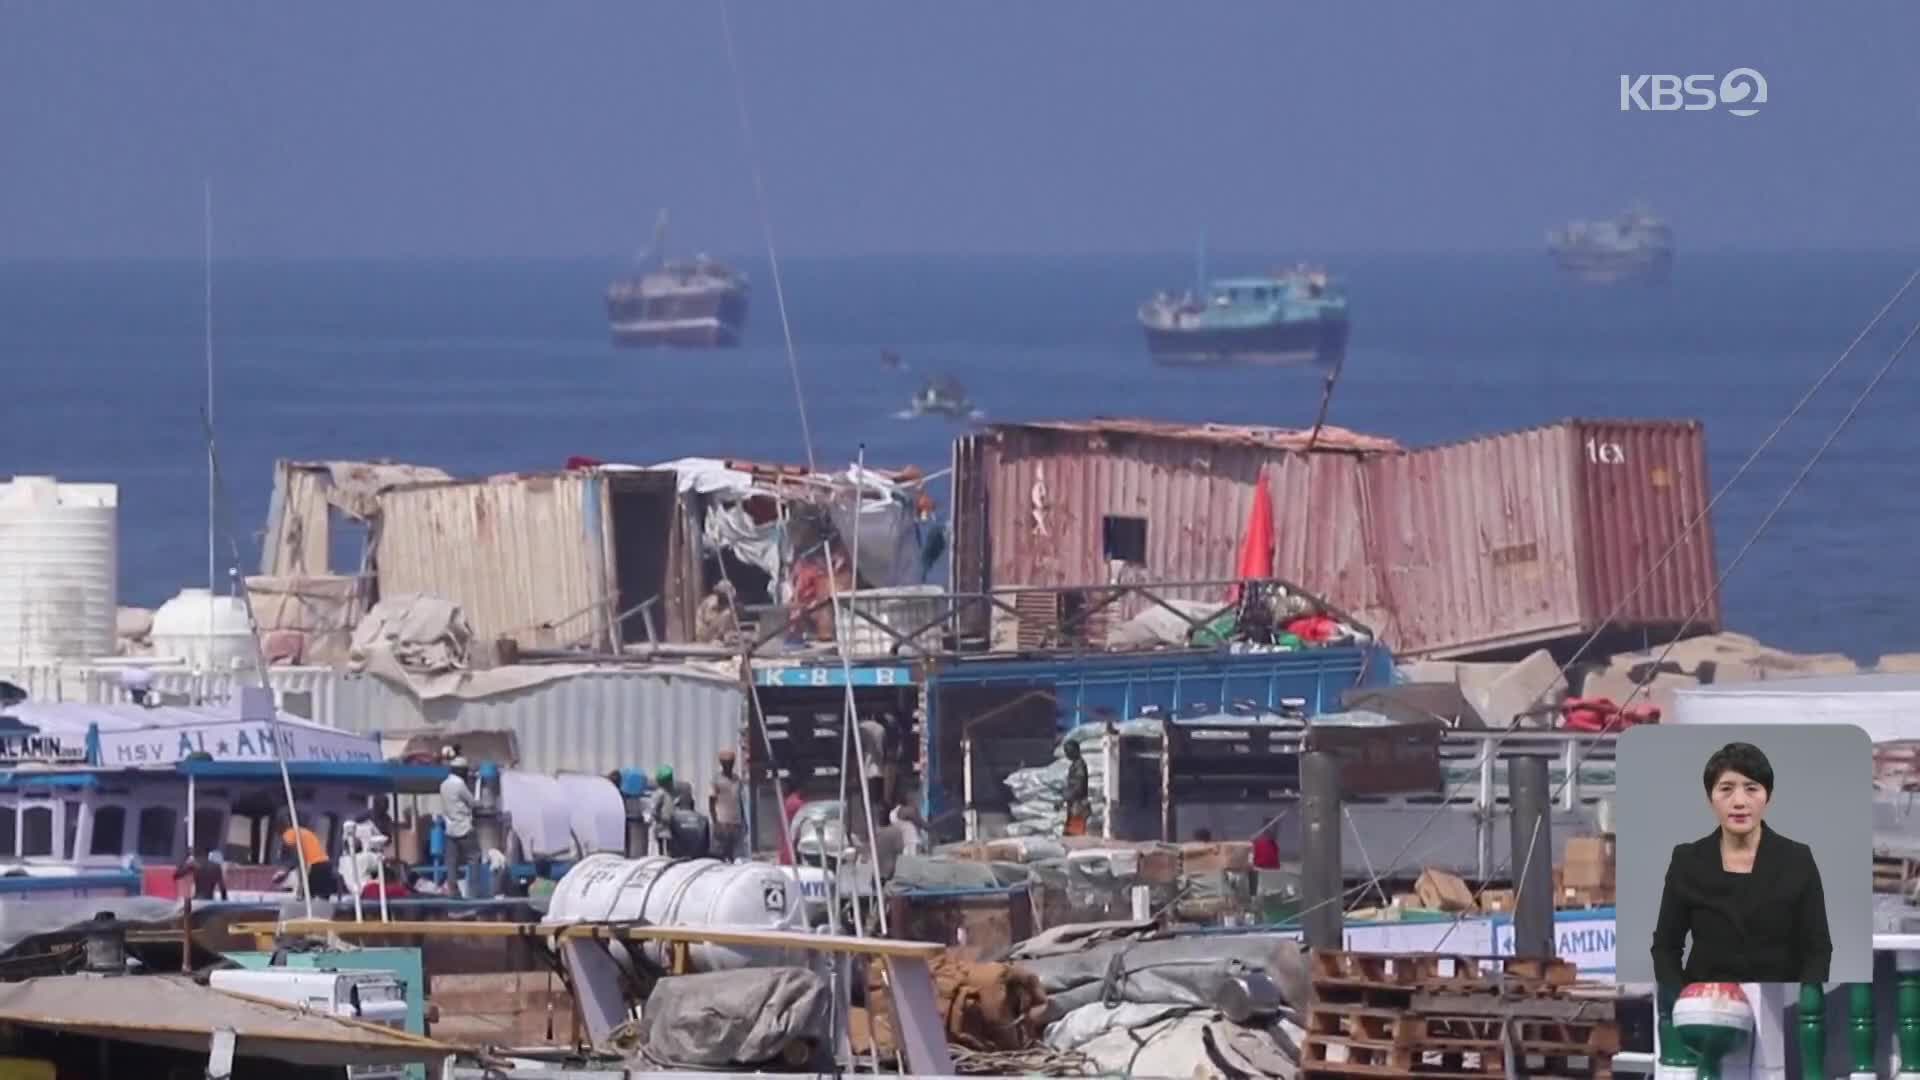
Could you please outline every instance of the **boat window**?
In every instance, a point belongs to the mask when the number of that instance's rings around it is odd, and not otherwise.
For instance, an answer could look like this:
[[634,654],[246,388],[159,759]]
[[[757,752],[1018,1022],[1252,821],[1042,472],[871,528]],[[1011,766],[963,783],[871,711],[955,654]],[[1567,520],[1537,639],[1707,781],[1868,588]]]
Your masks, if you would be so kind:
[[1119,561],[1142,566],[1147,562],[1147,519],[1138,517],[1106,516],[1103,520],[1102,532],[1104,559],[1111,561]]
[[122,853],[127,812],[125,807],[116,805],[95,806],[88,853],[99,856],[116,856]]
[[54,833],[53,808],[48,805],[37,805],[26,808],[21,816],[20,853],[22,857],[51,856],[54,852]]
[[64,836],[61,857],[70,861],[76,857],[76,839],[82,804],[76,800],[66,800],[63,804],[63,830]]
[[0,856],[11,857],[18,855],[15,839],[16,811],[12,805],[0,806]]
[[170,859],[174,856],[175,841],[178,825],[178,816],[173,809],[165,807],[145,807],[140,813],[137,827],[136,852],[140,857]]

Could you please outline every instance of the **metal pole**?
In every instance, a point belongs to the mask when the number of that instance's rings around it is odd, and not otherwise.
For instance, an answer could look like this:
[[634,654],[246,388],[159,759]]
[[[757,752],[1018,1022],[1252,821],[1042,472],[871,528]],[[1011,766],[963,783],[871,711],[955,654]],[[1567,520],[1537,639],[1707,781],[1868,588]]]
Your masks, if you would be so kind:
[[1511,826],[1511,866],[1516,891],[1514,921],[1514,956],[1551,958],[1555,955],[1552,871],[1554,854],[1549,811],[1549,759],[1546,755],[1518,754],[1506,758]]
[[1303,826],[1303,913],[1301,920],[1304,941],[1310,948],[1336,950],[1343,947],[1343,867],[1341,843],[1342,814],[1337,757],[1322,750],[1300,755]]

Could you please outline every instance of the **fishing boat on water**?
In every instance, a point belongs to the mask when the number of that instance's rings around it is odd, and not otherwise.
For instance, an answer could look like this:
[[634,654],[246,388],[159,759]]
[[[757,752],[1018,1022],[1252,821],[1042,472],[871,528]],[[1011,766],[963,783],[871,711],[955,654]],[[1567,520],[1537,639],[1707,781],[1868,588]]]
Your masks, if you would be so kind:
[[904,419],[934,416],[955,420],[981,419],[985,415],[970,398],[966,389],[957,379],[947,375],[936,375],[928,378],[910,400],[908,408],[899,415]]
[[1335,366],[1343,361],[1349,334],[1347,299],[1343,288],[1322,269],[1300,266],[1263,275],[1217,279],[1179,295],[1163,291],[1141,305],[1138,315],[1154,363],[1176,366],[1285,366],[1313,364]]
[[732,347],[739,345],[747,320],[749,290],[746,274],[721,261],[701,254],[690,260],[669,259],[665,254],[667,215],[663,209],[657,221],[653,246],[639,260],[646,268],[641,274],[622,277],[611,284],[607,293],[607,307],[614,344],[624,346]]

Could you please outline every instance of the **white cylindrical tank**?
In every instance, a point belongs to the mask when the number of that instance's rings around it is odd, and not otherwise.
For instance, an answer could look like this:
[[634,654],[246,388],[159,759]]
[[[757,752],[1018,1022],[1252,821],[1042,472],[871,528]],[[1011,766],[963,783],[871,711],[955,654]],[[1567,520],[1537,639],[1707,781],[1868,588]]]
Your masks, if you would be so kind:
[[[807,923],[796,883],[776,866],[754,863],[726,863],[711,859],[675,860],[661,856],[633,859],[602,853],[580,860],[556,885],[543,926],[589,923],[638,923],[665,926],[804,931]],[[790,950],[698,944],[689,950],[693,970],[703,972],[762,966],[809,965],[808,957]],[[651,943],[644,948],[651,962],[667,967],[668,948]],[[615,944],[614,954],[624,960],[623,951]]]
[[239,597],[213,595],[207,588],[186,588],[154,612],[151,636],[156,657],[176,658],[194,667],[215,671],[228,671],[255,665],[257,653],[250,619],[245,600]]
[[48,476],[18,476],[0,486],[0,669],[114,656],[117,609],[117,485],[107,484],[63,484]]

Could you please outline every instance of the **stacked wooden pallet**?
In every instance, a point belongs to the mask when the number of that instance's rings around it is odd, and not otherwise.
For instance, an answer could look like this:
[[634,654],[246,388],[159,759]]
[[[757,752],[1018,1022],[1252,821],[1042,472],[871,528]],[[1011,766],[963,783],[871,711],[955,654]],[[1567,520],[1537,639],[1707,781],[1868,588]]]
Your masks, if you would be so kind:
[[1620,1038],[1611,1003],[1571,997],[1576,968],[1567,961],[1421,954],[1408,955],[1318,951],[1312,957],[1312,995],[1300,1065],[1302,1080],[1337,1078],[1391,1079],[1504,1076],[1511,1058],[1513,1075],[1608,1080]]
[[1903,894],[1909,886],[1920,863],[1912,859],[1889,857],[1876,854],[1873,867],[1873,890],[1878,893]]

